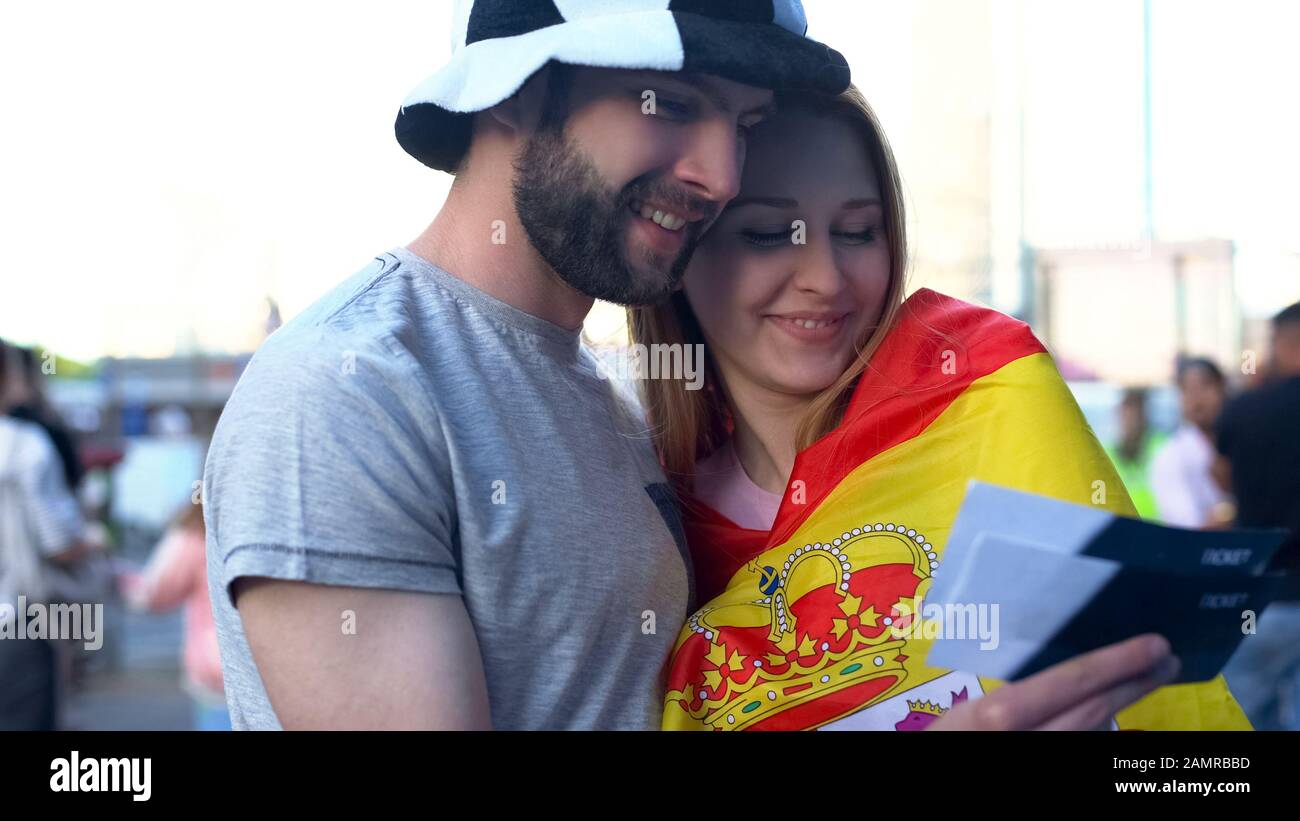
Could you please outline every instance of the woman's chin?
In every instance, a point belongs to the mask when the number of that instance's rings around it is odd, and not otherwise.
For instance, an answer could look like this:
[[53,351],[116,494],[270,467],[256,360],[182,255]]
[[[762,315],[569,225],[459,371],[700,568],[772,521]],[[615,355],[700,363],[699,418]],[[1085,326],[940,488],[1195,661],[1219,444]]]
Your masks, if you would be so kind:
[[852,351],[830,352],[813,356],[804,351],[792,351],[785,349],[774,353],[771,357],[766,359],[766,374],[768,383],[783,393],[798,395],[815,395],[832,386],[842,375],[853,359]]
[[843,371],[839,370],[831,372],[796,372],[783,369],[783,373],[770,373],[767,380],[769,385],[778,392],[789,395],[810,397],[820,393],[833,385]]

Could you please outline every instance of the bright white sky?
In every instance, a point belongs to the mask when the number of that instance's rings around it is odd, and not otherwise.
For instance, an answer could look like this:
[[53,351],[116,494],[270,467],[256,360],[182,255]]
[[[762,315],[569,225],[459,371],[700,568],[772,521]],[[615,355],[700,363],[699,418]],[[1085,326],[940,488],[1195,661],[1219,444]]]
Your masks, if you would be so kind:
[[[248,350],[259,338],[265,294],[279,299],[286,319],[382,250],[411,240],[435,214],[449,180],[406,157],[393,138],[392,123],[403,96],[448,56],[448,2],[400,0],[362,4],[327,0],[193,2],[47,0],[8,6],[0,40],[0,337],[44,345],[68,356],[165,355],[197,345],[214,350]],[[1276,309],[1265,270],[1280,253],[1298,251],[1296,193],[1300,188],[1300,117],[1290,87],[1300,75],[1300,56],[1291,42],[1300,26],[1300,4],[1275,0],[1157,0],[1155,7],[1156,210],[1158,234],[1171,238],[1211,235],[1241,239],[1246,247],[1243,296],[1251,311]],[[1029,225],[1031,240],[1051,244],[1128,240],[1140,224],[1140,3],[1136,0],[1032,0],[1027,6]],[[914,0],[807,0],[812,35],[836,45],[850,59],[857,83],[878,108],[908,176],[911,137]]]

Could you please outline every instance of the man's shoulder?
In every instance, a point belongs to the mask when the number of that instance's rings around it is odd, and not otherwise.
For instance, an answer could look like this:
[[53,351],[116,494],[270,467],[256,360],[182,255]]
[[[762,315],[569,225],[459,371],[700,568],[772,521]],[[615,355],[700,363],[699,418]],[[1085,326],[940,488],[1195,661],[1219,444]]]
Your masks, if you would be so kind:
[[326,292],[269,337],[257,353],[263,357],[310,354],[322,343],[378,344],[389,334],[398,333],[411,322],[418,310],[409,280],[409,271],[403,270],[401,261],[391,251],[376,256],[364,266]]
[[418,327],[427,325],[428,308],[416,304],[417,300],[429,301],[430,295],[417,295],[398,259],[385,253],[329,291],[267,338],[250,360],[227,403],[214,433],[213,451],[220,453],[264,446],[271,442],[287,447],[296,437],[334,435],[346,430],[354,436],[382,430],[428,434],[437,413],[429,400],[428,369],[421,360]]
[[468,316],[462,293],[471,289],[442,269],[405,248],[397,247],[374,257],[368,264],[338,284],[266,339],[248,367],[264,370],[276,363],[292,366],[325,364],[345,368],[364,358],[377,358],[372,373],[380,375],[412,367],[443,347],[430,341],[443,341],[457,335],[481,333],[487,327]]
[[0,442],[6,443],[24,441],[31,436],[34,430],[38,430],[37,426],[33,423],[6,415],[0,413]]
[[1300,410],[1300,376],[1285,378],[1263,387],[1256,391],[1243,395],[1241,399],[1253,398],[1253,407],[1258,407],[1262,412],[1279,415],[1284,414],[1291,420]]
[[391,251],[378,255],[357,272],[345,279],[268,337],[249,362],[241,383],[269,381],[286,388],[323,379],[334,381],[337,376],[357,377],[350,384],[365,384],[410,376],[418,355],[411,344],[414,329],[427,325],[430,312],[437,309],[437,290],[420,287],[410,267]]
[[1226,427],[1250,429],[1260,424],[1267,424],[1275,417],[1284,414],[1289,418],[1300,412],[1300,378],[1265,385],[1245,392],[1229,400],[1220,414],[1219,429]]
[[44,430],[35,423],[7,416],[0,415],[0,454],[4,455],[0,469],[0,473],[5,472],[4,468],[27,470],[43,462],[55,460],[56,456],[53,446]]

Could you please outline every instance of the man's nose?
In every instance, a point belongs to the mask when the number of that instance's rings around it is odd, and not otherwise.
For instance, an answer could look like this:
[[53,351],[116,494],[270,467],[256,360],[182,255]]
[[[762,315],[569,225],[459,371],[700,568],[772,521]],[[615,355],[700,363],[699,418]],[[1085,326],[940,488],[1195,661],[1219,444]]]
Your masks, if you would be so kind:
[[701,124],[693,135],[675,169],[675,176],[696,195],[709,200],[720,208],[736,197],[739,192],[744,159],[744,144],[737,136],[734,124],[724,120]]

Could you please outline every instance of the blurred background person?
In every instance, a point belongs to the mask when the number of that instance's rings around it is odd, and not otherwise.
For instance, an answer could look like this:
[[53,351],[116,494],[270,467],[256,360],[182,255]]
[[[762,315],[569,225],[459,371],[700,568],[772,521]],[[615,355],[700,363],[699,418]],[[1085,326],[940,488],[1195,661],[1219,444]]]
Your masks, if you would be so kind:
[[203,509],[201,504],[188,504],[181,510],[156,547],[143,571],[137,574],[126,573],[119,577],[123,596],[128,606],[143,612],[160,613],[184,606],[185,622],[182,652],[186,691],[193,701],[195,730],[231,730],[231,725],[224,695],[223,679],[213,615],[208,590]]
[[[8,344],[6,375],[0,387],[5,415],[33,424],[40,428],[55,451],[67,489],[77,502],[82,521],[82,540],[94,548],[72,561],[54,567],[44,566],[46,579],[44,593],[49,603],[107,602],[114,593],[107,552],[98,549],[111,543],[111,536],[104,523],[87,514],[82,492],[86,469],[77,435],[50,399],[48,381],[56,372],[56,360],[52,352]],[[57,640],[52,643],[56,653],[61,694],[68,695],[76,686],[90,658],[82,642]],[[60,698],[60,705],[68,700]]]
[[1157,450],[1152,464],[1150,482],[1160,520],[1167,524],[1189,528],[1222,527],[1232,522],[1233,510],[1228,495],[1212,476],[1217,453],[1213,442],[1214,429],[1227,397],[1226,379],[1220,368],[1209,358],[1189,358],[1179,362],[1176,378],[1180,398],[1181,418],[1177,431]]
[[[1228,403],[1217,428],[1217,448],[1222,457],[1215,467],[1218,477],[1231,489],[1237,504],[1237,526],[1288,529],[1292,533],[1272,565],[1300,575],[1300,302],[1281,311],[1272,321],[1269,359],[1265,383]],[[1268,606],[1258,619],[1256,634],[1247,636],[1224,672],[1231,689],[1258,729],[1300,729],[1300,594],[1294,576],[1284,598]]]
[[1118,441],[1111,443],[1106,448],[1140,516],[1145,519],[1158,518],[1159,512],[1150,482],[1150,475],[1154,454],[1167,438],[1151,428],[1147,410],[1147,389],[1135,387],[1125,390],[1118,407],[1120,434]]
[[34,423],[43,429],[57,452],[68,488],[76,493],[85,473],[78,452],[77,441],[71,429],[65,423],[48,398],[42,366],[43,357],[39,358],[32,348],[10,346],[13,367],[9,368],[4,389],[7,406],[6,414],[11,417]]
[[[59,567],[71,567],[91,553],[93,547],[81,539],[83,523],[77,501],[68,488],[57,453],[45,432],[36,424],[7,416],[7,397],[0,393],[0,604],[8,605],[0,614],[0,620],[16,622],[20,605],[49,602]],[[58,717],[59,667],[57,652],[51,640],[17,637],[14,623],[0,626],[0,730],[56,730]],[[16,357],[13,350],[0,341],[0,385],[8,385]]]
[[1237,524],[1244,527],[1281,527],[1293,531],[1290,554],[1296,553],[1297,540],[1294,534],[1300,530],[1300,302],[1280,312],[1272,321],[1269,358],[1266,364],[1264,385],[1243,394],[1227,405],[1217,428],[1217,448],[1223,458],[1218,467],[1220,477],[1235,496],[1238,507]]

